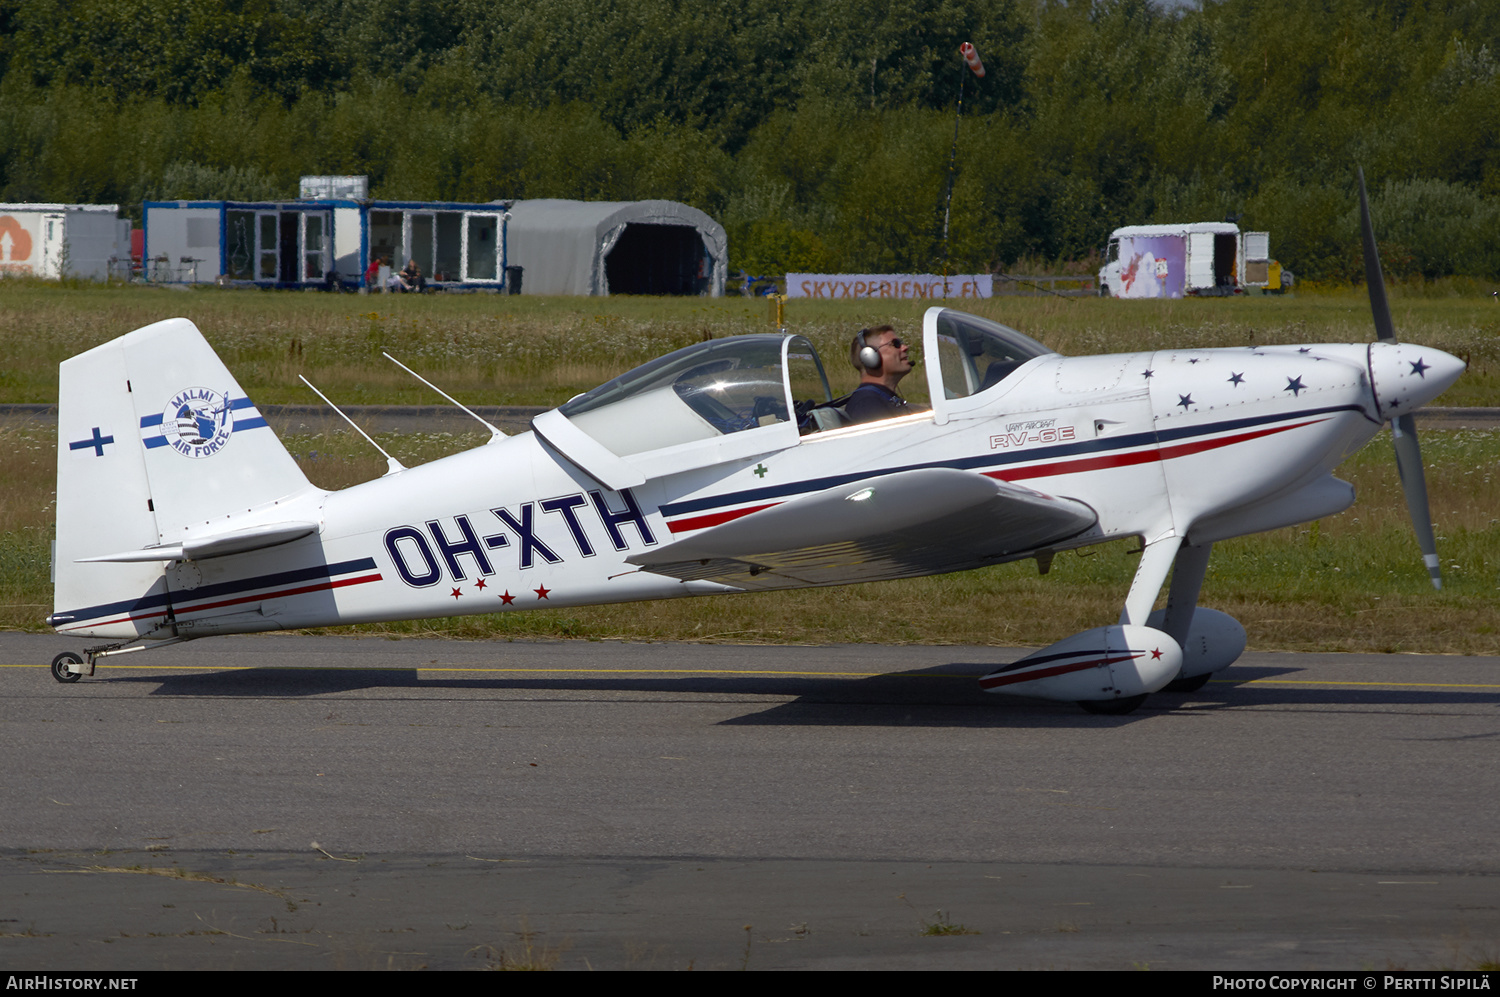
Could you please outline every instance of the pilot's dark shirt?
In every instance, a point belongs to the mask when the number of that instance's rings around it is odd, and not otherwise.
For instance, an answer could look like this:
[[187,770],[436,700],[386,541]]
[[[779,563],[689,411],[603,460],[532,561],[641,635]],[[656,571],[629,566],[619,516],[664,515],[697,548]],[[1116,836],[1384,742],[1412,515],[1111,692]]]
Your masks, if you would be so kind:
[[845,413],[853,424],[879,420],[909,413],[911,410],[907,401],[883,385],[864,382],[850,396],[844,407]]

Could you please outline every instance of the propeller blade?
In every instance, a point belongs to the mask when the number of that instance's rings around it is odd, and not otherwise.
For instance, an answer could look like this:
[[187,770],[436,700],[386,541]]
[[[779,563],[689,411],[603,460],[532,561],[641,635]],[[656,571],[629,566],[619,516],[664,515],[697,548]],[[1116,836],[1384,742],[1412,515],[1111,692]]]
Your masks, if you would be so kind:
[[1434,587],[1438,589],[1442,587],[1440,568],[1432,525],[1421,453],[1415,429],[1415,420],[1412,414],[1397,416],[1393,421],[1393,439],[1399,475],[1423,559]]
[[1361,228],[1364,265],[1373,318],[1378,338],[1383,341],[1397,342],[1386,293],[1368,202],[1362,169],[1357,166],[1361,215]]
[[[1408,413],[1393,419],[1393,440],[1398,472],[1425,566],[1435,588],[1442,588],[1440,567],[1432,525],[1424,469],[1413,415]],[[1357,167],[1359,189],[1363,259],[1374,324],[1379,340],[1395,343],[1397,339],[1386,293],[1362,169]]]

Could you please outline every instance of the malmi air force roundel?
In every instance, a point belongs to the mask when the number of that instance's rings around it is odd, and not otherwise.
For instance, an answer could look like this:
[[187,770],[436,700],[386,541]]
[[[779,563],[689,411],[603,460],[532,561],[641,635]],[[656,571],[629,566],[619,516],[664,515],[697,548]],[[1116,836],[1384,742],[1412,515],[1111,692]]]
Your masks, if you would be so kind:
[[211,456],[226,445],[233,431],[233,415],[228,394],[203,387],[190,387],[174,395],[162,412],[162,436],[173,449],[190,458],[201,458]]

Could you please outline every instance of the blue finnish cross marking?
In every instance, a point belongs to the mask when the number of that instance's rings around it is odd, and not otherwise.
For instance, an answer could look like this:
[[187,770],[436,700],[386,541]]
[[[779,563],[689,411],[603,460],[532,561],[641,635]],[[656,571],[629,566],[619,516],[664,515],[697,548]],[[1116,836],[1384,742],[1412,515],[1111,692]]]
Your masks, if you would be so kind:
[[92,439],[70,442],[70,450],[78,450],[92,448],[96,450],[96,456],[103,457],[103,446],[116,442],[113,436],[101,436],[100,427],[92,427]]

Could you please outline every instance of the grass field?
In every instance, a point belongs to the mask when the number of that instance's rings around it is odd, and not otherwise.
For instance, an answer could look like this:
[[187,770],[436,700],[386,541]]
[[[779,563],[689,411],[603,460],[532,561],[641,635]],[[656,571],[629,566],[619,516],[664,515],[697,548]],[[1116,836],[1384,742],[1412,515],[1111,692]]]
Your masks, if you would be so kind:
[[[294,379],[302,371],[340,403],[432,403],[429,393],[379,357],[385,348],[471,404],[554,404],[659,353],[706,337],[767,330],[770,315],[765,301],[372,296],[52,287],[0,280],[0,401],[53,401],[58,360],[150,321],[179,314],[194,318],[253,397],[262,403],[314,401]],[[1432,431],[1422,438],[1447,587],[1432,591],[1411,534],[1387,436],[1380,437],[1343,467],[1361,496],[1353,510],[1313,524],[1218,545],[1201,600],[1245,624],[1252,648],[1500,654],[1500,432]],[[859,642],[1039,645],[1115,620],[1136,564],[1130,542],[1059,556],[1045,579],[1030,561],[956,575],[842,588],[433,621],[357,629],[399,635],[828,643]],[[1362,296],[1349,292],[1284,299],[1128,303],[1093,299],[1004,299],[973,303],[972,310],[998,318],[1071,354],[1175,346],[1369,339],[1368,312]],[[41,629],[50,605],[49,569],[55,442],[48,433],[0,429],[0,628]],[[1397,296],[1393,304],[1401,338],[1429,343],[1470,358],[1471,369],[1439,403],[1500,406],[1500,308],[1488,299]],[[915,332],[923,306],[899,302],[789,303],[787,325],[812,337],[833,369],[854,327],[883,321]],[[350,435],[285,439],[314,483],[335,489],[380,475],[385,462]],[[415,464],[482,442],[483,437],[404,436],[381,439],[404,463]]]
[[[184,292],[151,287],[58,286],[37,281],[2,280],[0,289],[0,403],[56,401],[56,364],[69,356],[159,319],[183,315],[195,321],[246,390],[260,404],[317,402],[296,376],[303,373],[338,404],[433,403],[438,399],[380,355],[387,350],[469,404],[554,405],[660,354],[706,338],[771,330],[771,310],[765,299],[543,298],[486,295],[368,296],[205,288]],[[964,302],[958,305],[1013,326],[1069,355],[1163,348],[1367,340],[1373,338],[1367,301],[1358,290],[1284,297],[1129,302],[1094,298],[1012,297]],[[1489,295],[1439,296],[1426,285],[1420,291],[1393,288],[1393,313],[1401,339],[1432,345],[1468,359],[1471,368],[1439,404],[1500,406],[1500,307]],[[918,342],[924,301],[841,302],[793,300],[786,303],[786,326],[813,339],[837,385],[854,386],[853,373],[841,359],[858,327],[888,322]],[[924,392],[913,377],[907,384],[913,398]]]

